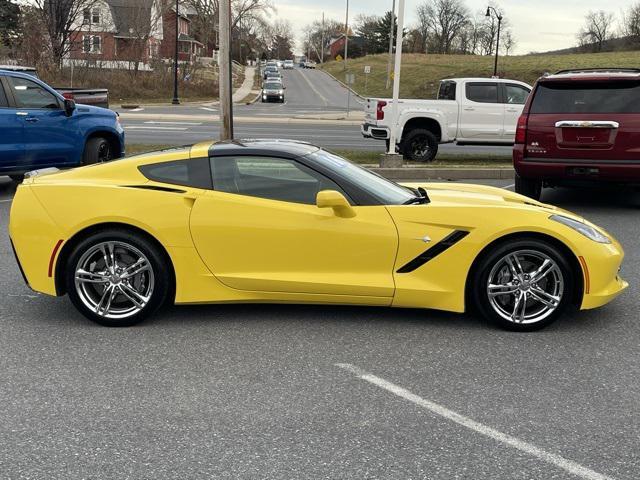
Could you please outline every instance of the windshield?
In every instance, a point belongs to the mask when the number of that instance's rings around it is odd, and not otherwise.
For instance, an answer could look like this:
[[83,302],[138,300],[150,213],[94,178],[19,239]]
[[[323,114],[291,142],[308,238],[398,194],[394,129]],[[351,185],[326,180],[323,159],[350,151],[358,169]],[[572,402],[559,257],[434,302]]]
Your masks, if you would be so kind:
[[385,205],[399,205],[404,204],[417,196],[410,190],[384,178],[341,157],[325,150],[319,150],[308,155],[307,156],[331,170],[339,177],[347,179],[361,188]]
[[266,83],[264,86],[265,89],[272,90],[280,90],[282,87],[282,85],[278,83]]

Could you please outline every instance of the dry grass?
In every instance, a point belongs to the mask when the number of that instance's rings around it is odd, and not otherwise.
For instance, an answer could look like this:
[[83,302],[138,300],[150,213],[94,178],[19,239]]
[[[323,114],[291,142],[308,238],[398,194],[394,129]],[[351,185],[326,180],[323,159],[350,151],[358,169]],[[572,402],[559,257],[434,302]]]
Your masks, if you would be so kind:
[[[493,72],[493,57],[466,55],[440,55],[404,54],[402,63],[400,96],[404,98],[435,98],[439,81],[444,78],[463,77],[490,77]],[[617,67],[638,67],[638,51],[589,54],[550,55],[534,55],[501,57],[499,61],[499,75],[504,78],[519,80],[533,84],[542,74],[570,68]],[[365,96],[374,97],[391,97],[391,89],[385,89],[385,80],[388,56],[383,54],[348,60],[348,71],[355,73],[356,81],[353,89]],[[343,62],[329,62],[323,67],[339,79],[344,80]],[[371,70],[365,91],[364,65],[371,65]]]

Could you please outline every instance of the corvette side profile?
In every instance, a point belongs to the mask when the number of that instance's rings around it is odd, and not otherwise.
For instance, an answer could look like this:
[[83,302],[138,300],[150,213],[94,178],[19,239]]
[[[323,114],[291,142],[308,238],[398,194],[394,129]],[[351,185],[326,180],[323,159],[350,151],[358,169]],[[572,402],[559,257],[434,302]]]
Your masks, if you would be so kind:
[[486,186],[459,184],[396,184],[309,143],[281,140],[241,140],[176,148],[70,170],[31,172],[17,190],[11,209],[10,235],[21,271],[32,290],[51,295],[68,295],[77,309],[90,319],[107,326],[128,326],[138,323],[168,303],[184,304],[241,302],[339,304],[436,309],[457,312],[475,310],[504,328],[521,331],[540,329],[558,318],[567,308],[592,309],[610,302],[628,286],[618,273],[623,259],[623,248],[610,234],[576,215],[505,190]]

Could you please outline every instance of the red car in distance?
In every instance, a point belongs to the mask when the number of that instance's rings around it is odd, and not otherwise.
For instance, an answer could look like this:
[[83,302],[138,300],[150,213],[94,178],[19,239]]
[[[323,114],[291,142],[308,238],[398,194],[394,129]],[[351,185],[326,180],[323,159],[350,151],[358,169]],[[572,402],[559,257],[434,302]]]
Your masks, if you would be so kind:
[[540,78],[529,96],[517,126],[513,157],[515,172],[515,191],[537,200],[541,197],[542,187],[565,186],[583,186],[598,183],[621,184],[640,184],[640,69],[607,69],[568,70]]

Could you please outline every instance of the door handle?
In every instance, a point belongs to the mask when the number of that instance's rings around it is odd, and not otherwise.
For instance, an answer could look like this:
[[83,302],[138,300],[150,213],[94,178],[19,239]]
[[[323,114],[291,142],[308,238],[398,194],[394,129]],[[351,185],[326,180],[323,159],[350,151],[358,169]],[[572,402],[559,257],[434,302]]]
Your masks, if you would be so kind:
[[27,122],[32,123],[36,123],[40,120],[36,117],[28,117],[24,120]]
[[508,108],[507,111],[510,112],[518,112],[518,109],[510,108]]
[[467,111],[473,111],[476,110],[472,107],[464,107],[464,110]]

